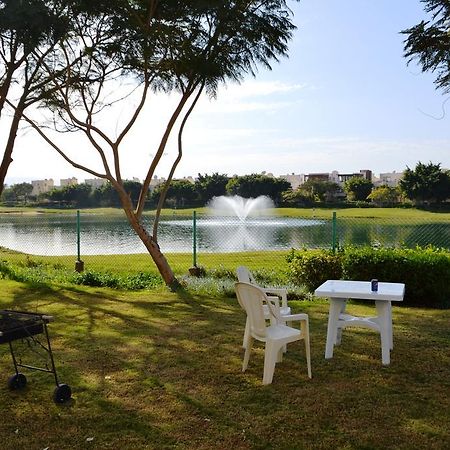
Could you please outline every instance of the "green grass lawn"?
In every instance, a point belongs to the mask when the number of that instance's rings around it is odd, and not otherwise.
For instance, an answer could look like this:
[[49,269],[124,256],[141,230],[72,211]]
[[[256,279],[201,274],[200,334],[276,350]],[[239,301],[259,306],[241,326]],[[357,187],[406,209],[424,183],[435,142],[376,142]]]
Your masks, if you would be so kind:
[[[333,211],[336,211],[338,217],[347,218],[371,218],[382,219],[395,217],[399,219],[425,221],[435,222],[436,221],[450,221],[450,212],[436,212],[428,211],[412,208],[344,208],[340,209],[328,208],[278,208],[268,211],[272,214],[285,217],[326,218],[331,218]],[[0,206],[0,214],[64,214],[75,213],[76,209],[60,209],[17,207],[8,207]],[[170,209],[163,209],[162,216],[192,216],[194,209],[200,216],[208,213],[211,211],[205,207],[200,208]],[[91,209],[82,209],[81,214],[123,215],[122,208],[93,208]],[[145,214],[154,215],[154,210],[145,211]]]
[[[48,312],[56,317],[49,327],[60,379],[73,387],[73,402],[58,407],[50,399],[54,386],[51,374],[28,372],[28,386],[21,392],[9,392],[5,383],[12,370],[8,346],[0,346],[0,370],[3,380],[0,390],[2,449],[198,449],[447,449],[450,441],[450,311],[393,307],[394,346],[389,367],[382,367],[379,336],[369,330],[344,331],[343,341],[331,360],[324,359],[328,305],[327,301],[293,302],[294,312],[307,312],[310,318],[313,380],[307,378],[303,342],[291,344],[283,362],[277,365],[272,386],[262,386],[263,360],[262,345],[253,353],[247,372],[241,373],[243,351],[241,347],[245,318],[235,299],[192,295],[186,292],[169,293],[165,290],[136,292],[52,285],[40,289],[8,280],[0,280],[2,292],[0,307]],[[356,314],[371,314],[372,310],[367,304],[352,305]]]

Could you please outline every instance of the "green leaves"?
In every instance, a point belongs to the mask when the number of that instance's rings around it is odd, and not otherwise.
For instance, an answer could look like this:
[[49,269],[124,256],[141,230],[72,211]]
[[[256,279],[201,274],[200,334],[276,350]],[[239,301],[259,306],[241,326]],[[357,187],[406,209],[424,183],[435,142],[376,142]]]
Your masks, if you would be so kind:
[[399,183],[400,188],[406,195],[410,199],[419,203],[428,202],[439,202],[444,201],[450,197],[450,173],[441,169],[440,164],[432,164],[434,163],[424,164],[419,161],[414,170],[407,168],[402,178]]
[[312,291],[328,279],[341,279],[368,281],[373,278],[386,282],[397,282],[406,283],[404,304],[443,308],[450,308],[450,286],[448,282],[450,275],[450,251],[432,247],[409,249],[393,248],[347,247],[334,254],[329,250],[293,250],[288,257],[291,279],[296,283],[303,285]]
[[362,177],[355,177],[357,176],[351,178],[344,183],[344,189],[347,193],[350,200],[361,201],[365,201],[371,192],[373,187],[373,183],[369,180]]
[[432,72],[437,74],[435,82],[438,88],[442,89],[444,93],[450,92],[450,36],[449,32],[450,10],[450,4],[448,0],[423,0],[425,11],[431,14],[431,20],[427,21],[422,21],[418,24],[401,32],[408,36],[404,42],[404,56],[408,59],[408,63],[416,60],[424,72]]

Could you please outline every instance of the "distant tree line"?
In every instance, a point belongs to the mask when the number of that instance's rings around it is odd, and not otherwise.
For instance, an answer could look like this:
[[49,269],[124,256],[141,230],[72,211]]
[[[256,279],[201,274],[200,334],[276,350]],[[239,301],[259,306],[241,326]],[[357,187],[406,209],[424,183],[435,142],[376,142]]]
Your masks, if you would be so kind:
[[[342,187],[335,182],[308,180],[294,191],[286,180],[258,174],[229,177],[224,174],[199,174],[194,184],[187,180],[173,180],[170,184],[164,204],[166,208],[188,208],[205,206],[214,196],[229,195],[239,195],[245,198],[256,197],[263,195],[270,197],[277,206],[307,207],[317,205],[342,203],[355,204],[365,203],[383,207],[409,203],[418,206],[440,204],[450,200],[450,171],[442,169],[440,164],[424,164],[419,162],[414,169],[407,168],[397,187],[384,186],[375,187],[370,180],[356,176],[346,181]],[[54,189],[37,197],[31,196],[32,184],[20,182],[4,189],[1,200],[5,204],[29,204],[47,206],[79,208],[96,207],[120,207],[120,198],[109,182],[99,188],[94,188],[87,184],[72,185]],[[161,184],[148,191],[146,207],[155,208],[165,184]],[[124,186],[132,201],[137,200],[143,185],[136,181],[124,181]]]

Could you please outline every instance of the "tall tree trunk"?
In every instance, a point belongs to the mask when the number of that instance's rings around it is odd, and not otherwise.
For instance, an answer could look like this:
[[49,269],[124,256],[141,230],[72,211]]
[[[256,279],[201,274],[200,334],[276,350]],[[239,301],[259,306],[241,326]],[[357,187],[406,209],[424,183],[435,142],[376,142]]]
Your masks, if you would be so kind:
[[13,160],[12,155],[19,125],[22,116],[24,105],[21,101],[18,106],[14,113],[10,128],[8,139],[5,148],[2,161],[0,167],[0,195],[2,194],[4,187],[4,183],[9,167]]
[[124,211],[130,224],[142,242],[145,246],[158,269],[164,281],[169,288],[173,290],[179,287],[179,283],[174,274],[168,262],[157,243],[141,223],[136,214],[133,210],[133,206],[130,198],[124,190],[122,186],[116,182],[113,182],[119,195],[122,205]]
[[147,232],[137,219],[134,213],[129,214],[129,211],[125,211],[129,221],[134,230],[145,246],[158,269],[165,283],[170,289],[174,290],[179,287],[179,283],[174,274],[167,260],[161,251],[159,246]]

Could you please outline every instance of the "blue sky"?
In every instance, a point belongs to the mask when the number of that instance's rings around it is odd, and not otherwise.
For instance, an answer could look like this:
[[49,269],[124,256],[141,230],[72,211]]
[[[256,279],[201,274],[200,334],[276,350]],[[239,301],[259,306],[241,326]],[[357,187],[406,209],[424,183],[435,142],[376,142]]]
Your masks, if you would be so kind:
[[[272,71],[261,70],[255,79],[249,77],[241,86],[232,84],[220,89],[218,99],[211,101],[205,98],[199,104],[186,128],[184,144],[184,156],[175,177],[217,172],[229,175],[268,172],[276,174],[340,171],[349,172],[370,169],[376,174],[413,167],[418,161],[439,163],[450,169],[450,112],[442,118],[444,95],[435,89],[432,74],[423,74],[414,63],[407,66],[403,54],[403,36],[398,32],[419,22],[425,15],[420,0],[303,0],[299,3],[291,2],[297,31],[290,45],[290,58],[274,64]],[[30,179],[76,177],[80,180],[92,177],[70,167],[30,131],[20,138],[15,158],[7,179],[9,183]],[[158,98],[150,102],[148,109],[124,148],[129,156],[122,171],[125,177],[143,177],[154,148],[173,99]],[[157,175],[165,177],[176,152],[172,140]],[[86,146],[72,137],[58,137],[62,147],[79,153]]]

